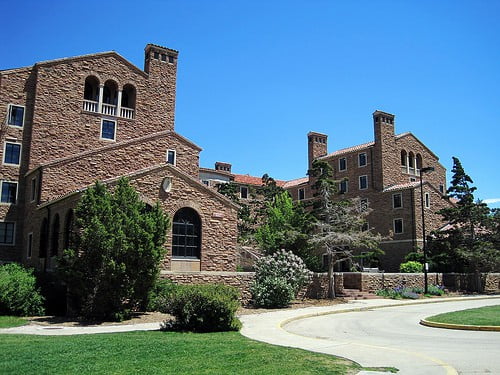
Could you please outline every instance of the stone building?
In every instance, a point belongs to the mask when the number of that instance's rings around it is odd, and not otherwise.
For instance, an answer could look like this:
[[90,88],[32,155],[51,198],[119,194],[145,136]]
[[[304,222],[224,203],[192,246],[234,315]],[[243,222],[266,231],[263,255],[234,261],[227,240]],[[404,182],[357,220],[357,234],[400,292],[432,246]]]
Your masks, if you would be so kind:
[[[309,169],[315,159],[326,160],[333,168],[335,180],[339,180],[339,199],[348,198],[360,198],[361,207],[368,207],[372,210],[368,218],[368,227],[374,231],[390,238],[382,242],[381,247],[385,253],[380,259],[380,268],[386,271],[397,271],[406,254],[423,246],[422,213],[420,186],[420,168],[433,167],[433,171],[423,174],[423,186],[424,216],[426,233],[439,228],[443,225],[440,215],[435,212],[449,205],[448,201],[442,198],[445,192],[446,180],[446,170],[439,162],[439,158],[411,132],[395,135],[395,115],[376,110],[373,114],[374,141],[328,153],[327,135],[314,132],[308,133],[308,157]],[[295,200],[309,201],[313,199],[312,181],[307,177],[287,182],[285,186]]]
[[74,209],[82,192],[98,179],[112,185],[121,176],[127,176],[146,203],[159,202],[173,222],[167,234],[164,270],[234,271],[236,266],[237,205],[199,181],[199,147],[174,131],[174,116],[178,51],[148,43],[145,49],[144,70],[139,69],[114,51],[40,62],[32,66],[0,71],[0,118],[5,119],[1,124],[0,135],[2,144],[0,174],[0,262],[18,261],[44,270],[53,268],[56,259],[67,246],[74,218]]

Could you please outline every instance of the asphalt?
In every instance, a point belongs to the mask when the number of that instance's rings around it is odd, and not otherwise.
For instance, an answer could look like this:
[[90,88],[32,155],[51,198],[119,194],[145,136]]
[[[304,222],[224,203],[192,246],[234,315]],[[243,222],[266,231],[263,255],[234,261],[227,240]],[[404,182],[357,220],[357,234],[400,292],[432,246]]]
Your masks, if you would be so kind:
[[[286,309],[257,314],[243,315],[239,317],[243,324],[241,331],[242,335],[252,339],[276,345],[299,348],[311,351],[334,355],[338,355],[335,344],[319,338],[300,336],[287,331],[283,327],[290,322],[310,317],[339,313],[344,313],[398,306],[479,299],[500,298],[496,296],[472,296],[474,297],[440,298],[434,298],[422,300],[394,300],[384,299],[356,300],[343,304],[295,309]],[[19,327],[0,329],[0,334],[62,335],[69,335],[88,334],[159,330],[161,326],[160,322],[129,325],[83,326],[78,326],[38,325],[34,323]],[[369,371],[362,371],[357,375],[368,374],[372,375],[388,373]],[[457,372],[449,371],[449,375]]]

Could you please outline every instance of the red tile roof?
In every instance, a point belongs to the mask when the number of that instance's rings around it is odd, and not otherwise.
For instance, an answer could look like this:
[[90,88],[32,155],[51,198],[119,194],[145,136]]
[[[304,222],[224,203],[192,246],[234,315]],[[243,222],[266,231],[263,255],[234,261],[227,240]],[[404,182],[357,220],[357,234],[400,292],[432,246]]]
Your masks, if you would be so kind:
[[303,178],[293,179],[295,180],[286,181],[283,186],[283,188],[289,188],[300,185],[305,184],[309,182],[309,177],[301,177]]
[[[257,186],[263,186],[262,177],[258,177],[247,175],[245,175],[233,174],[234,178],[234,182],[244,184],[252,185]],[[282,187],[285,183],[285,181],[277,180],[275,180],[277,186],[281,186]]]
[[370,142],[354,146],[338,150],[332,153],[326,155],[319,158],[317,159],[322,159],[331,157],[347,153],[353,152],[364,149],[370,147],[374,145],[374,141]]
[[[409,182],[409,183],[393,185],[385,188],[383,191],[384,192],[396,191],[401,190],[410,189],[415,188],[420,186],[420,182],[419,181],[415,181],[413,182]],[[424,180],[423,182],[424,184],[428,182]]]

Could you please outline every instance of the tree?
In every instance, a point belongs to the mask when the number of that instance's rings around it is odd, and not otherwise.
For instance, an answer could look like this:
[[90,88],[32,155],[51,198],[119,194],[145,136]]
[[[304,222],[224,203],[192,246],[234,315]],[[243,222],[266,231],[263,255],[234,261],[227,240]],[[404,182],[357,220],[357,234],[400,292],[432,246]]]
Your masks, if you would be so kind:
[[442,215],[444,221],[448,223],[443,230],[435,231],[430,235],[429,248],[432,259],[440,271],[463,272],[471,272],[476,273],[497,270],[500,265],[500,250],[498,240],[498,219],[495,212],[491,213],[487,205],[474,199],[474,192],[477,188],[470,185],[474,182],[465,172],[459,159],[453,156],[453,176],[450,187],[447,191],[446,199],[456,202],[450,207],[442,209],[438,213]]
[[120,320],[127,317],[132,310],[142,309],[147,306],[148,293],[156,281],[159,273],[159,266],[164,254],[163,247],[168,220],[157,203],[153,208],[140,201],[138,194],[129,184],[128,179],[120,178],[114,192],[110,192],[104,184],[98,182],[84,193],[75,211],[75,221],[76,229],[74,235],[73,248],[65,250],[59,267],[63,280],[67,283],[76,311],[84,317],[98,320],[107,319]]
[[382,238],[379,234],[375,234],[368,230],[363,230],[366,223],[366,217],[369,213],[368,209],[361,207],[359,199],[339,199],[335,181],[331,177],[331,167],[328,163],[321,161],[315,161],[310,174],[318,179],[315,183],[317,202],[314,212],[318,220],[316,224],[316,232],[312,237],[312,243],[321,247],[326,253],[328,257],[328,277],[329,281],[328,298],[335,298],[334,269],[336,264],[353,258],[353,248],[361,248],[380,253],[378,245]]

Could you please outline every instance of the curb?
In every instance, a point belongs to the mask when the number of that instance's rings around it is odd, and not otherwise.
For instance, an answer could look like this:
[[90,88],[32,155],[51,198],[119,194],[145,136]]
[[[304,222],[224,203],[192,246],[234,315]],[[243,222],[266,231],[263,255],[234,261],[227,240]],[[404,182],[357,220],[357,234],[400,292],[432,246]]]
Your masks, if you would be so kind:
[[441,323],[429,321],[425,319],[420,320],[420,324],[426,326],[435,328],[450,329],[460,330],[481,331],[495,331],[500,332],[500,326],[485,326],[465,325],[445,323]]

